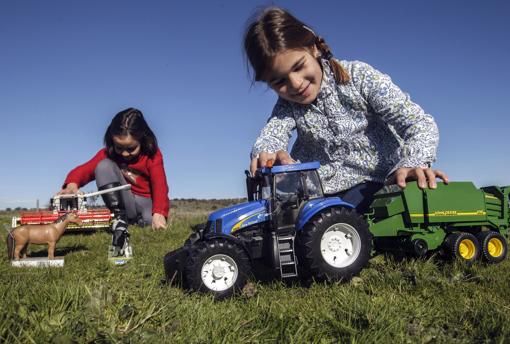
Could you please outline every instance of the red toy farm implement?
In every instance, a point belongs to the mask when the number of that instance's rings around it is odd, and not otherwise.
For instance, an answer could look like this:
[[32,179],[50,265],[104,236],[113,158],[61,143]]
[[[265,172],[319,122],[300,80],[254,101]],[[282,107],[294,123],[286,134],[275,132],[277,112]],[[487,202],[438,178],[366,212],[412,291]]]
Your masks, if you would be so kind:
[[29,224],[46,224],[55,222],[61,216],[69,212],[76,212],[81,220],[81,225],[74,223],[69,223],[68,230],[81,230],[104,229],[110,228],[112,217],[110,210],[105,207],[90,207],[87,201],[93,197],[109,192],[128,189],[132,186],[128,184],[113,188],[85,194],[59,195],[52,198],[49,210],[35,211],[29,211],[21,212],[19,217],[16,216],[12,218],[12,228],[22,225]]

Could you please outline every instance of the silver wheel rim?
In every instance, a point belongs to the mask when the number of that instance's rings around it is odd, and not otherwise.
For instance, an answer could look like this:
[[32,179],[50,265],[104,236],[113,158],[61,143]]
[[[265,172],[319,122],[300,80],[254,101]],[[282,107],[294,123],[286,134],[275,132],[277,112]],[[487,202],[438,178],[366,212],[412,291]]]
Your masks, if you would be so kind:
[[330,265],[336,268],[342,268],[351,265],[356,260],[360,253],[361,249],[361,239],[356,229],[350,225],[345,223],[337,223],[328,228],[323,234],[321,239],[320,248],[323,259]]
[[203,264],[201,271],[201,277],[202,281],[207,288],[213,291],[223,291],[232,287],[236,282],[238,275],[238,267],[234,260],[230,256],[222,254],[218,254],[210,257]]

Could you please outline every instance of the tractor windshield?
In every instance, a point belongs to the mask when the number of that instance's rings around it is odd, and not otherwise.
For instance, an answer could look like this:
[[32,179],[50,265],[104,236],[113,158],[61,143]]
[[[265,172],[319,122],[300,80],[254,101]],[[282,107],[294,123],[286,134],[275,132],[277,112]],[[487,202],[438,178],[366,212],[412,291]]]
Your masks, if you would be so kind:
[[277,200],[283,203],[294,202],[298,201],[298,199],[308,199],[322,197],[323,195],[321,184],[316,171],[303,171],[299,172],[282,173],[275,175],[275,196]]
[[283,173],[275,175],[275,199],[282,203],[295,203],[298,199],[298,195],[303,195],[303,190],[302,183],[299,172],[293,172],[289,173]]

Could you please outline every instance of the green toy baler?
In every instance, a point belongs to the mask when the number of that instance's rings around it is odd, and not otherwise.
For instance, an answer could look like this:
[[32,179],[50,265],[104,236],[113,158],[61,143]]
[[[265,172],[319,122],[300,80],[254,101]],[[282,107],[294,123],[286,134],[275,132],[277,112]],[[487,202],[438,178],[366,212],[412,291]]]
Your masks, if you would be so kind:
[[376,249],[381,251],[392,250],[405,250],[421,256],[432,250],[439,250],[449,256],[460,258],[469,262],[476,260],[481,254],[485,260],[494,263],[500,262],[506,257],[507,251],[506,237],[509,227],[509,198],[510,186],[504,187],[491,186],[479,189],[470,182],[452,182],[448,184],[438,183],[436,189],[420,189],[414,181],[403,190],[395,186],[387,187],[377,193],[367,216]]

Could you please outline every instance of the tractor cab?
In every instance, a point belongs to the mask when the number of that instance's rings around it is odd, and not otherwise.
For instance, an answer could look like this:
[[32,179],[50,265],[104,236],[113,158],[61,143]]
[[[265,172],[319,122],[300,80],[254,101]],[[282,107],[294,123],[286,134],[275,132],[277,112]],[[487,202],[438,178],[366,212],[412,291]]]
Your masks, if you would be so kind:
[[249,201],[264,199],[271,199],[280,202],[287,203],[292,201],[303,200],[314,198],[323,197],[322,186],[317,171],[320,166],[319,162],[311,162],[309,163],[301,163],[288,165],[272,166],[258,169],[253,177],[249,171],[245,171],[247,178],[247,192]]
[[310,200],[323,197],[323,190],[317,170],[320,166],[318,162],[310,162],[287,165],[275,166],[270,166],[259,169],[253,177],[247,170],[247,192],[249,201],[266,199],[270,207],[269,211],[272,215],[273,223],[273,228],[280,230],[287,230],[291,231],[295,229],[296,220],[300,211],[305,203]]

